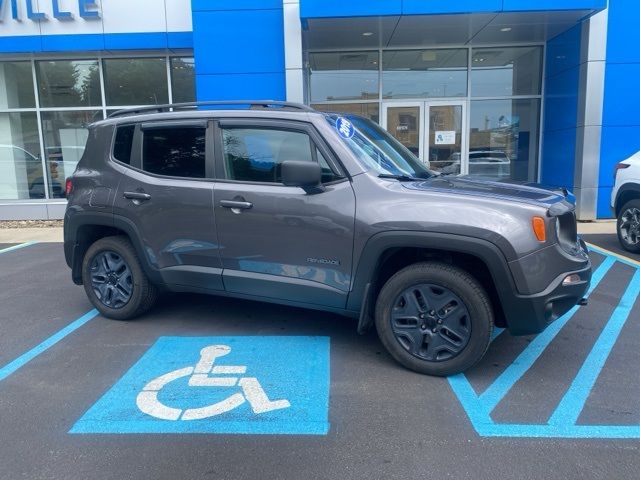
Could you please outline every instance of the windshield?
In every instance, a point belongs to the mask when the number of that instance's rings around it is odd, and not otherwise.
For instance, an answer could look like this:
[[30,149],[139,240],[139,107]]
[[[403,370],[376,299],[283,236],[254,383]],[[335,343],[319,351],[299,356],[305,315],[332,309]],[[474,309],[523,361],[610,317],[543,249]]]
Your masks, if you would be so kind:
[[[431,170],[405,147],[393,137],[371,120],[351,115],[347,115],[341,118],[347,118],[354,128],[353,136],[349,138],[343,135],[339,135],[365,167],[376,172],[380,175],[403,176],[418,178],[428,178],[437,174]],[[340,116],[336,114],[330,114],[325,117],[331,125],[336,127],[336,123]]]

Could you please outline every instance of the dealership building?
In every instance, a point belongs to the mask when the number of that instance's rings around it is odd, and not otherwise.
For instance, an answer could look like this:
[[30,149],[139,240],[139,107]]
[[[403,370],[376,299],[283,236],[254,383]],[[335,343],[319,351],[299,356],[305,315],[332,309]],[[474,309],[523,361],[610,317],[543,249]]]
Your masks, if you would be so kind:
[[579,219],[588,220],[611,217],[609,202],[615,164],[640,150],[640,28],[640,2],[633,0],[221,0],[0,0],[0,220],[62,218],[65,209],[64,184],[82,156],[88,125],[118,109],[152,104],[215,100],[272,99],[306,103],[319,110],[360,114],[379,123],[432,168],[450,173],[476,174],[505,181],[534,182],[570,188],[577,197]]

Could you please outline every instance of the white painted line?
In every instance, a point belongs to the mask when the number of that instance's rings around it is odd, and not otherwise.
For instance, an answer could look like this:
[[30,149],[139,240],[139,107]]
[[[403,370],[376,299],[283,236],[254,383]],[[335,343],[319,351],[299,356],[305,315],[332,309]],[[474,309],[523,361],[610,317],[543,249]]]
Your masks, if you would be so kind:
[[0,254],[8,253],[9,252],[24,248],[38,243],[39,242],[32,241],[31,242],[27,242],[9,247],[0,250]]
[[640,261],[635,260],[631,258],[617,253],[593,244],[585,242],[589,248],[589,249],[599,253],[607,255],[612,256],[624,263],[631,264],[631,266],[640,267]]

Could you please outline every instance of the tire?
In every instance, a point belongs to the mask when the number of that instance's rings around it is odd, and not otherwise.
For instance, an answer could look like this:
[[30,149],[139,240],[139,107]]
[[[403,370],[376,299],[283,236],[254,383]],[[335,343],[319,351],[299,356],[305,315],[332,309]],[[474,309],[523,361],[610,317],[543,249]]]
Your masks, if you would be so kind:
[[376,303],[375,322],[380,340],[394,359],[407,368],[419,373],[436,376],[445,376],[463,372],[478,362],[485,354],[490,343],[494,320],[491,304],[486,292],[476,279],[462,269],[439,262],[416,263],[401,270],[389,279],[380,292]]
[[626,250],[632,253],[640,253],[640,199],[635,199],[626,203],[621,209],[617,219],[617,233],[620,244]]
[[[137,255],[131,243],[126,237],[120,236],[104,237],[91,245],[84,256],[82,268],[82,275],[85,291],[90,300],[103,316],[117,320],[130,320],[142,314],[151,308],[157,299],[158,291],[155,285],[150,282],[143,270]],[[113,270],[104,266],[105,262],[98,262],[107,256],[107,263]],[[111,294],[103,293],[111,290]],[[128,296],[122,292],[129,292]]]

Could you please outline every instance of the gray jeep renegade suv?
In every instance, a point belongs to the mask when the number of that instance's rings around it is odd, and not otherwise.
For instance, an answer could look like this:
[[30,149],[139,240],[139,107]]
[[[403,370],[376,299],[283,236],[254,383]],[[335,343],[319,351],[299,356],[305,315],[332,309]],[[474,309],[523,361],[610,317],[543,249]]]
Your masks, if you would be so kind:
[[539,188],[442,175],[433,172],[375,123],[359,117],[320,113],[302,105],[268,101],[169,105],[121,111],[90,126],[85,154],[66,186],[69,201],[65,217],[65,255],[75,283],[83,285],[92,303],[106,317],[121,320],[131,319],[150,309],[160,291],[197,292],[325,310],[356,318],[361,332],[374,324],[383,344],[400,364],[424,374],[445,375],[460,372],[475,364],[487,351],[494,325],[508,328],[513,335],[536,334],[581,301],[590,284],[591,266],[584,243],[577,236],[574,207],[565,194]]

